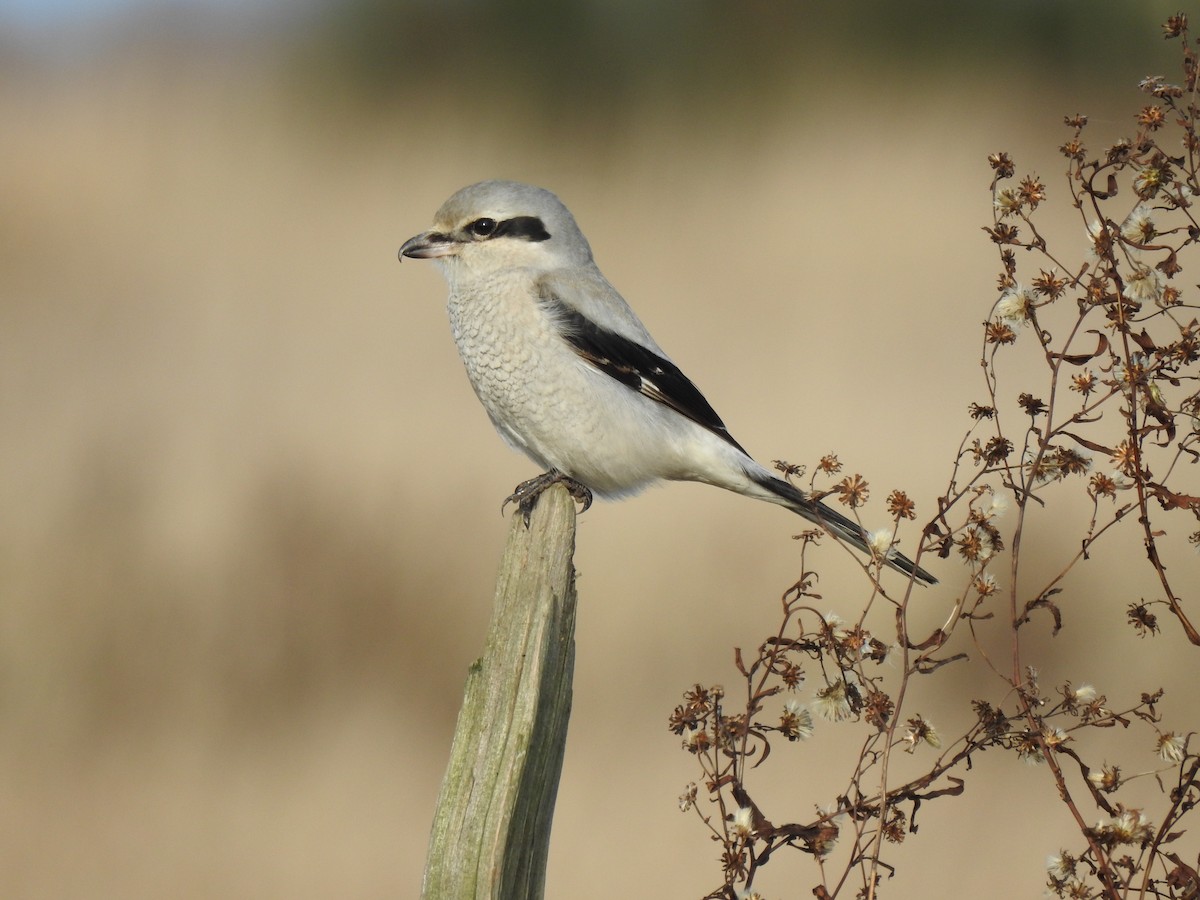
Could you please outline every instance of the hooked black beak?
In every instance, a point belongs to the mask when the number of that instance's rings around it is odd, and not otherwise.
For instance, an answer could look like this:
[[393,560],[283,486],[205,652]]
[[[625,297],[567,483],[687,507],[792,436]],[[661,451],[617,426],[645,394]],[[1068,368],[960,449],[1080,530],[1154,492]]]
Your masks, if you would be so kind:
[[450,235],[433,231],[428,231],[413,237],[405,242],[399,250],[398,258],[402,262],[404,257],[419,259],[442,257],[455,254],[458,249],[458,243]]

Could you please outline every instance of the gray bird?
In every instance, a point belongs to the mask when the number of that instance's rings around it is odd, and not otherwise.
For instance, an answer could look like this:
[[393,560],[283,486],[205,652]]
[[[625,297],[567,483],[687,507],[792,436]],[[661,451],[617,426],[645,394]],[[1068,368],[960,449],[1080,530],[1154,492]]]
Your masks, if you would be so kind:
[[736,441],[703,395],[669,358],[594,263],[591,249],[568,209],[548,190],[498,179],[467,186],[450,197],[436,213],[433,228],[404,242],[398,256],[437,260],[449,286],[448,311],[455,341],[476,394],[503,438],[548,471],[520,485],[512,497],[527,515],[539,492],[555,481],[564,481],[586,508],[593,493],[612,498],[628,496],[659,480],[698,481],[786,507],[867,553],[883,554],[887,565],[930,585],[937,580],[891,547],[873,550],[870,538],[857,523],[808,496],[755,461]]

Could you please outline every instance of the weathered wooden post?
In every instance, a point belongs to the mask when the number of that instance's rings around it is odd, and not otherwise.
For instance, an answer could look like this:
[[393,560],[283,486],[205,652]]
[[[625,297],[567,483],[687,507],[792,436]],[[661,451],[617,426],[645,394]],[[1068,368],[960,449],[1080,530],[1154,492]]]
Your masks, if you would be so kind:
[[497,579],[494,609],[484,654],[469,670],[465,693],[432,828],[422,890],[424,900],[500,899],[505,900],[541,900],[543,893],[550,831],[571,707],[576,599],[574,577],[575,506],[566,489],[557,484],[543,494],[526,527],[519,512],[514,514]]

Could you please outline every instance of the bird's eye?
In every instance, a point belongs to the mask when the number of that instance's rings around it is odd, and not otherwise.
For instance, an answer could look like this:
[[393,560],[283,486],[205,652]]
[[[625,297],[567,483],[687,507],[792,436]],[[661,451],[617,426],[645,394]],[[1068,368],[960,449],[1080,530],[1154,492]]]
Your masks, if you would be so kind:
[[475,220],[468,225],[468,229],[470,233],[477,237],[484,238],[491,236],[495,231],[497,227],[497,223],[495,219],[485,217]]

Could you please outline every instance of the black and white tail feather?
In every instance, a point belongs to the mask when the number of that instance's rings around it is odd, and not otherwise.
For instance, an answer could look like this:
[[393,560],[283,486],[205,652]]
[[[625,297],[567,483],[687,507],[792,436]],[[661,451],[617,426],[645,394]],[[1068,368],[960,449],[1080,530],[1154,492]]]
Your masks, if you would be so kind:
[[[824,527],[836,536],[868,554],[875,552],[867,535],[859,524],[826,505],[810,498],[789,482],[769,476],[765,478],[748,473],[757,483],[783,500],[785,507],[814,523]],[[928,585],[937,584],[937,579],[896,550],[890,549],[884,561],[887,566],[914,578],[919,582]]]

